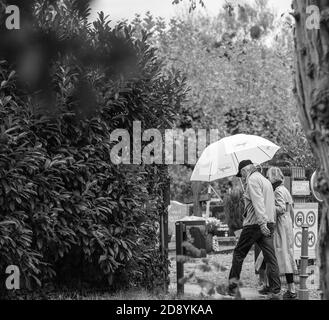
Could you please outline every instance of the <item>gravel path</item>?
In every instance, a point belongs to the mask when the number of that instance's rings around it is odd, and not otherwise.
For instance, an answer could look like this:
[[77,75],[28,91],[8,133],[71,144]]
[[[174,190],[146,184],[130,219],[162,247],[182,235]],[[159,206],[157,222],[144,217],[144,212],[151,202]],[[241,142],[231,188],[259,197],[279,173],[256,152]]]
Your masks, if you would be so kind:
[[[195,278],[200,278],[216,284],[216,286],[221,285],[227,285],[228,277],[232,261],[232,253],[229,254],[216,254],[208,255],[207,259],[210,266],[217,265],[215,266],[221,265],[220,270],[212,268],[211,270],[200,270],[199,266],[204,265],[201,259],[194,259],[190,262],[186,262],[184,265],[184,274],[185,276],[194,271],[196,275],[187,284],[196,284]],[[254,263],[254,252],[252,250],[246,258],[242,269],[241,280],[243,288],[253,289],[255,292],[259,287],[259,282],[258,275],[255,274]],[[169,290],[171,293],[175,293],[177,289],[176,282],[176,257],[174,252],[171,252],[169,256],[171,261],[170,276],[170,285]],[[320,292],[317,290],[310,290],[310,300],[320,300]],[[283,285],[281,289],[285,290],[285,285]]]

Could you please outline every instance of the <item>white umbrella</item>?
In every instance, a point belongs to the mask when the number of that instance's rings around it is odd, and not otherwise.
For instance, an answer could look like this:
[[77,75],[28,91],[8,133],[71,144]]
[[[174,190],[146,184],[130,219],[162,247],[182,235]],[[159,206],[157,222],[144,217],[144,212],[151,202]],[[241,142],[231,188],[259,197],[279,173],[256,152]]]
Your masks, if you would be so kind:
[[239,134],[230,137],[226,137],[210,145],[205,149],[197,163],[191,177],[190,181],[203,181],[210,182],[237,174],[239,162],[246,160],[250,160],[256,164],[261,164],[270,160],[271,160],[280,147],[268,140],[261,137],[252,135]]

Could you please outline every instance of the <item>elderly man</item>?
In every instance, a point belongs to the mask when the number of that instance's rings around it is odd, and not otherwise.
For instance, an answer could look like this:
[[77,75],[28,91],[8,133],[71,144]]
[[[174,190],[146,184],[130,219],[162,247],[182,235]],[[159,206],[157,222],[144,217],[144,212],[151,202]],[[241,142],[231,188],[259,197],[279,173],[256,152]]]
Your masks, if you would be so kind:
[[235,295],[239,280],[243,262],[248,253],[253,245],[257,243],[263,252],[264,260],[267,265],[268,271],[269,289],[270,293],[268,299],[279,299],[279,295],[281,290],[281,285],[277,260],[275,254],[273,242],[273,235],[275,223],[275,199],[273,189],[271,184],[256,168],[250,160],[245,160],[240,162],[237,177],[243,177],[246,181],[246,189],[244,195],[245,206],[244,215],[243,228],[237,245],[233,254],[233,260],[229,278],[229,295]]

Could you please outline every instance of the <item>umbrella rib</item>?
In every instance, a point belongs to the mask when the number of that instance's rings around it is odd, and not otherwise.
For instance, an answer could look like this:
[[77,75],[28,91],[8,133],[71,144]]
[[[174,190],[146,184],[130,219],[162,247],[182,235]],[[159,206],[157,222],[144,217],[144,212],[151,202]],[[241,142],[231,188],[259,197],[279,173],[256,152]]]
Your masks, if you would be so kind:
[[259,149],[271,159],[271,158],[262,148],[258,147],[257,148]]
[[[238,165],[239,163],[236,153],[235,152],[233,153],[236,159]],[[237,171],[239,171],[238,168],[238,167],[235,163],[235,161],[232,162],[236,165],[235,166]]]

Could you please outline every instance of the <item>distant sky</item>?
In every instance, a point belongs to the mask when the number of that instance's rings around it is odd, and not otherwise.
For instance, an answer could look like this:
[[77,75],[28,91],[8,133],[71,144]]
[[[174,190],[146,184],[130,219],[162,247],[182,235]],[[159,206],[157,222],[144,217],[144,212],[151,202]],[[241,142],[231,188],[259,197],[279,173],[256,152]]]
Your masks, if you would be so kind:
[[[104,11],[105,14],[109,16],[112,21],[120,20],[125,18],[129,19],[133,18],[136,13],[145,14],[148,10],[155,16],[161,16],[168,20],[184,8],[181,6],[172,5],[172,0],[94,0],[92,6],[92,11],[91,20],[95,19],[98,11]],[[287,13],[291,7],[291,0],[269,0],[269,4],[279,12],[277,13]],[[216,14],[225,2],[225,0],[204,0],[206,7],[206,11],[210,14]],[[253,0],[246,0],[252,3]],[[183,1],[188,4],[188,0]],[[237,2],[245,2],[243,0],[239,1]]]

